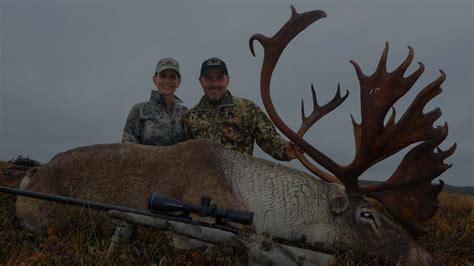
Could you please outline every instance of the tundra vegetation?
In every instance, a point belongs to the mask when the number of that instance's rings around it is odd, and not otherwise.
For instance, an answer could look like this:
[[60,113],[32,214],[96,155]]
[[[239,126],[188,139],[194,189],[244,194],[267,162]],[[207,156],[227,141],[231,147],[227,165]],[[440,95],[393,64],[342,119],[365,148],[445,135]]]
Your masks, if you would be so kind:
[[[310,247],[328,249],[332,251],[353,250],[356,257],[360,254],[377,257],[373,263],[385,263],[431,264],[440,262],[436,256],[432,256],[410,236],[421,238],[429,231],[430,220],[439,208],[438,196],[444,183],[432,184],[433,180],[451,167],[443,161],[455,151],[455,144],[443,152],[438,146],[448,135],[448,124],[433,127],[433,123],[442,115],[439,108],[424,113],[425,105],[442,91],[440,87],[447,75],[442,71],[438,78],[423,88],[398,120],[393,105],[409,91],[424,71],[424,65],[420,62],[418,69],[406,76],[406,72],[415,55],[410,46],[408,56],[392,73],[387,71],[388,42],[385,47],[375,72],[369,76],[364,74],[360,66],[352,60],[360,85],[361,122],[352,119],[355,139],[355,157],[348,165],[340,165],[303,139],[304,134],[320,119],[343,103],[349,93],[341,96],[339,86],[333,99],[323,106],[319,105],[313,88],[314,111],[307,117],[303,114],[303,124],[297,132],[292,131],[279,117],[270,98],[270,82],[273,71],[283,50],[294,37],[314,22],[327,16],[324,11],[312,11],[298,14],[292,6],[292,17],[271,39],[259,33],[250,38],[250,49],[254,56],[253,42],[258,40],[265,50],[260,87],[265,109],[276,126],[292,141],[306,152],[298,155],[300,160],[319,180],[303,172],[226,149],[221,145],[205,140],[191,140],[168,147],[155,147],[125,144],[107,144],[82,147],[59,154],[35,173],[25,178],[21,186],[26,189],[142,208],[144,196],[152,190],[163,192],[179,199],[195,203],[203,192],[225,207],[246,208],[255,213],[254,226],[257,233],[265,233],[274,238],[292,242],[299,240]],[[92,212],[75,209],[68,213],[63,206],[20,197],[16,201],[16,214],[23,225],[37,232],[43,231],[47,237],[57,236],[57,232],[69,231],[80,228],[73,223],[96,215]],[[357,180],[369,167],[410,146],[412,146],[388,180],[377,185],[361,186]],[[108,234],[98,219],[89,219],[92,230],[81,239],[99,239],[98,233]],[[225,256],[224,264],[246,262],[239,256]],[[471,242],[473,237],[467,233],[457,240]],[[343,253],[335,259],[342,261],[348,257]],[[306,155],[320,166],[310,163]],[[141,247],[135,250],[139,253],[145,250]],[[471,215],[472,208],[463,213]],[[471,232],[469,221],[466,231]]]

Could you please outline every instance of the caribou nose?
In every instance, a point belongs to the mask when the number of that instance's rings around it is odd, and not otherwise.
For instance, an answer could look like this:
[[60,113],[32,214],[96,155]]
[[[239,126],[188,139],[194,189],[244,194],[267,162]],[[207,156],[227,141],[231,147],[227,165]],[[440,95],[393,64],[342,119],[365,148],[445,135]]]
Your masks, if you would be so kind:
[[413,246],[409,251],[406,263],[405,265],[433,265],[433,259],[429,253],[420,247],[418,246]]

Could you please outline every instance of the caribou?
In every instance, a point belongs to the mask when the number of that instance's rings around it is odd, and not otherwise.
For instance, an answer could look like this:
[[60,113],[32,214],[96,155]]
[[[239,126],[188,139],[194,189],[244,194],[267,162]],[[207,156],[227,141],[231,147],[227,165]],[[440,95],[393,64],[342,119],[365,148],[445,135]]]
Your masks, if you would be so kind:
[[[307,117],[302,106],[303,123],[297,133],[289,128],[277,114],[270,96],[270,83],[273,71],[284,49],[292,39],[314,22],[327,16],[325,12],[318,10],[298,14],[292,5],[292,15],[288,22],[271,39],[258,33],[249,38],[250,50],[255,57],[253,42],[258,41],[264,49],[260,88],[265,109],[278,129],[303,150],[304,154],[298,153],[298,158],[313,175],[272,162],[236,152],[210,140],[201,139],[191,140],[165,147],[159,147],[134,144],[102,144],[80,147],[58,154],[35,172],[30,172],[24,179],[20,187],[30,190],[138,208],[146,208],[146,198],[150,192],[161,192],[187,202],[197,202],[204,195],[211,197],[220,207],[248,209],[255,212],[253,229],[258,233],[265,233],[274,238],[303,239],[309,243],[323,243],[327,246],[359,250],[415,264],[430,264],[432,257],[412,239],[427,231],[423,224],[434,215],[438,207],[437,197],[444,183],[432,184],[433,180],[449,168],[443,161],[455,151],[456,143],[443,152],[438,146],[448,135],[448,125],[432,126],[441,115],[439,107],[424,114],[423,109],[428,102],[442,91],[441,86],[446,77],[444,72],[419,92],[401,117],[397,121],[394,103],[407,93],[424,71],[424,65],[419,63],[419,68],[405,78],[404,74],[415,56],[410,46],[408,56],[393,72],[387,72],[388,42],[373,75],[365,75],[357,63],[351,60],[360,83],[360,101],[361,123],[352,118],[355,140],[355,157],[348,165],[340,165],[306,141],[303,136],[317,121],[340,105],[348,96],[348,91],[342,97],[339,84],[334,98],[324,105],[318,105],[315,89],[311,87],[315,110]],[[19,196],[16,205],[17,215],[26,228],[39,231],[65,220],[64,205]],[[369,167],[413,144],[395,171],[386,181],[375,185],[360,186],[358,179]],[[395,222],[383,215],[367,198],[372,198],[382,203]]]

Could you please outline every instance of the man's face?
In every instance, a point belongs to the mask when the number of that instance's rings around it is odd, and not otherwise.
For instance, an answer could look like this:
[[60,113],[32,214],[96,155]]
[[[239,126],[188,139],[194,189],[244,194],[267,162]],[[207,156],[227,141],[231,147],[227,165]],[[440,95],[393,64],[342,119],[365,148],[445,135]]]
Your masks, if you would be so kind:
[[211,69],[205,74],[199,78],[199,80],[203,89],[204,93],[208,99],[208,100],[212,102],[216,102],[223,98],[226,94],[227,88],[229,81],[229,77],[221,72],[220,70],[216,69]]

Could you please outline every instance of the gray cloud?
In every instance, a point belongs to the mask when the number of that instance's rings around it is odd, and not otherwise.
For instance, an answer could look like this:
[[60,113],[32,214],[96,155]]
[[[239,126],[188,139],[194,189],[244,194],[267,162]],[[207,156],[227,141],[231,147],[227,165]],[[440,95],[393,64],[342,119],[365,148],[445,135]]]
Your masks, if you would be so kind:
[[[257,58],[252,57],[248,48],[248,39],[254,32],[272,36],[290,16],[289,3],[267,1],[227,2],[208,1],[200,2],[121,3],[101,2],[56,1],[45,3],[21,3],[5,2],[0,4],[0,85],[0,159],[7,160],[23,154],[46,162],[56,153],[81,145],[118,142],[128,111],[133,104],[148,99],[152,85],[151,78],[156,61],[161,57],[173,56],[182,63],[183,81],[178,93],[188,106],[193,106],[203,94],[197,80],[200,63],[207,57],[216,56],[225,60],[229,67],[231,82],[230,89],[234,94],[251,99],[262,107],[258,89],[260,68],[264,51],[256,44]],[[444,92],[431,101],[426,111],[440,106],[444,114],[435,124],[449,123],[450,133],[441,148],[447,148],[456,141],[459,149],[446,161],[455,165],[441,177],[449,184],[473,186],[473,117],[472,100],[473,30],[471,2],[415,1],[396,3],[392,1],[380,2],[370,1],[354,4],[341,1],[313,3],[302,1],[293,3],[299,12],[319,8],[328,12],[328,17],[312,25],[292,42],[285,51],[274,73],[272,97],[278,110],[291,127],[297,128],[300,122],[299,104],[302,97],[309,108],[310,84],[314,83],[321,103],[332,98],[339,81],[342,88],[350,91],[349,99],[339,108],[322,120],[306,135],[309,141],[342,163],[348,163],[352,158],[354,149],[350,114],[359,119],[358,82],[352,66],[348,60],[355,59],[367,74],[373,72],[386,41],[390,43],[388,67],[393,70],[408,54],[408,45],[415,49],[415,61],[408,71],[416,70],[416,61],[422,61],[426,67],[425,72],[412,90],[396,105],[398,118],[417,92],[439,75],[439,69],[443,69],[448,77],[443,86]],[[401,158],[399,154],[371,170],[364,177],[382,179],[391,173]],[[257,157],[270,158],[258,150]],[[292,167],[301,168],[298,162],[291,162]]]

